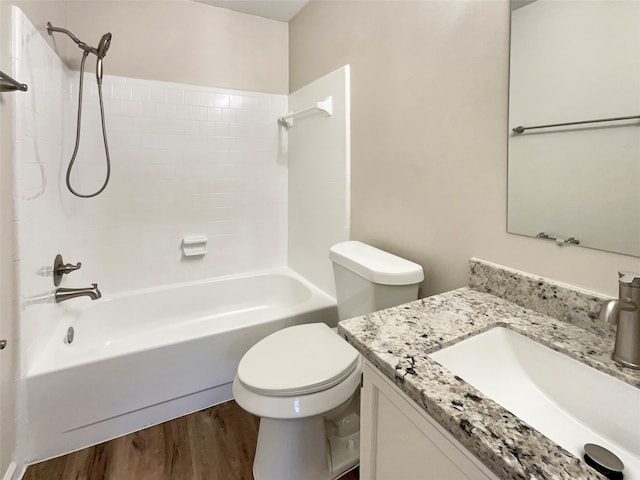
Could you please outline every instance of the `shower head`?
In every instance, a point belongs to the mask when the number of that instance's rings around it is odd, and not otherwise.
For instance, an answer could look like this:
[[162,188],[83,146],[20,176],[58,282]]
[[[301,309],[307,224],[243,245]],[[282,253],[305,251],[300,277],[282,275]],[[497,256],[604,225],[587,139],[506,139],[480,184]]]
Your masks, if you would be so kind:
[[97,59],[96,68],[96,76],[98,84],[102,85],[102,78],[103,74],[102,61],[106,54],[110,46],[112,34],[111,33],[107,33],[103,35],[96,50]]
[[99,59],[103,59],[106,54],[110,46],[112,35],[111,33],[105,33],[100,40],[99,44],[97,48],[97,53],[96,53]]

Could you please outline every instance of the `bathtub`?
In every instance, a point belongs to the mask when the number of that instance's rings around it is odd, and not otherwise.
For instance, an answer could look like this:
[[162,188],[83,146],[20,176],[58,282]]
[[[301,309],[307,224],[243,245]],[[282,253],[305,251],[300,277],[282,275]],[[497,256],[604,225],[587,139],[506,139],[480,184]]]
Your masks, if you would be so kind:
[[[25,381],[27,402],[27,458],[30,463],[53,457],[147,427],[231,399],[231,385],[240,359],[251,346],[267,335],[287,326],[322,321],[334,326],[337,322],[337,308],[334,300],[288,268],[280,268],[249,275],[241,275],[136,291],[92,302],[80,300],[58,304],[62,319],[54,336],[30,368]],[[74,340],[69,344],[65,339],[69,326],[74,328]]]

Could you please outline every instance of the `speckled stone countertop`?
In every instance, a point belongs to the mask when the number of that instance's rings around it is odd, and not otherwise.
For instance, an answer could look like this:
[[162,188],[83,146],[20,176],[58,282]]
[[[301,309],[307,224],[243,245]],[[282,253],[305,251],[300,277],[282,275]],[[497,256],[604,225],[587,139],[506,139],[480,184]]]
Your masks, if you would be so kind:
[[456,290],[371,314],[339,322],[339,332],[384,374],[496,474],[500,479],[573,480],[605,479],[601,475],[495,402],[430,358],[428,354],[496,326],[506,327],[635,386],[640,388],[640,372],[619,367],[610,358],[614,342],[613,332],[596,333],[533,311],[492,295],[466,288]]

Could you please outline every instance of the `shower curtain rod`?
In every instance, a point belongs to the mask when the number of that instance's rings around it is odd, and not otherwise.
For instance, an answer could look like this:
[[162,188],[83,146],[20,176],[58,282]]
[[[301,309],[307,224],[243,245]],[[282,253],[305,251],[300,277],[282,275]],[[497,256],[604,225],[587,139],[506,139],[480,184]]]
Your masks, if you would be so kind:
[[279,122],[285,124],[285,126],[289,127],[293,126],[293,117],[311,111],[316,110],[323,111],[330,116],[332,115],[332,97],[330,96],[323,100],[318,102],[313,106],[308,107],[294,112],[290,112],[286,115],[282,116],[278,119]]
[[0,72],[0,92],[9,92],[18,90],[21,91],[28,91],[28,85],[19,82],[14,79],[8,75],[1,71]]

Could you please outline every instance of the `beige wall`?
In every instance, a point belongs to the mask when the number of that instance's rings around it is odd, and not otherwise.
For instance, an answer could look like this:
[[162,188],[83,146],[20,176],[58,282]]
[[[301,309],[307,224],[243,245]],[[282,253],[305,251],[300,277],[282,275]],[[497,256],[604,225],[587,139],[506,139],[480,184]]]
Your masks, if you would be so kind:
[[[3,5],[15,4],[21,8],[48,42],[71,68],[78,69],[82,53],[64,33],[49,36],[46,31],[47,20],[57,27],[66,28],[91,45],[96,46],[104,33],[111,32],[114,36],[104,64],[105,73],[128,77],[283,94],[288,94],[288,28],[286,23],[236,12],[187,0],[122,0],[16,1],[0,0]],[[95,57],[87,59],[87,70],[94,71]],[[10,32],[3,28],[3,45]]]
[[477,257],[608,294],[617,294],[617,269],[640,270],[640,259],[575,247],[560,248],[550,243],[506,233],[508,45],[509,6],[507,0],[440,1],[313,1],[290,22],[290,87],[293,91],[344,64],[351,64],[352,106],[351,112],[352,172],[352,238],[371,243],[423,264],[428,278],[421,294],[430,294],[466,285],[468,257]]
[[[10,11],[12,5],[18,6],[30,19],[50,45],[54,47],[54,41],[46,34],[46,25],[49,20],[54,25],[67,23],[67,2],[58,0],[0,0],[3,9],[2,16],[2,46],[9,52],[11,33],[11,22]],[[8,55],[5,61],[11,61]]]
[[[84,41],[96,46],[103,34],[110,31],[113,35],[111,46],[104,63],[105,72],[112,75],[283,94],[288,93],[288,29],[286,23],[262,18],[186,0],[156,1],[105,1],[69,1],[67,28]],[[81,56],[80,50],[74,46],[66,55],[72,57],[71,68],[78,69]],[[67,48],[72,44],[68,38],[59,37],[56,41],[59,48]],[[92,72],[96,61],[92,58],[86,62]]]

